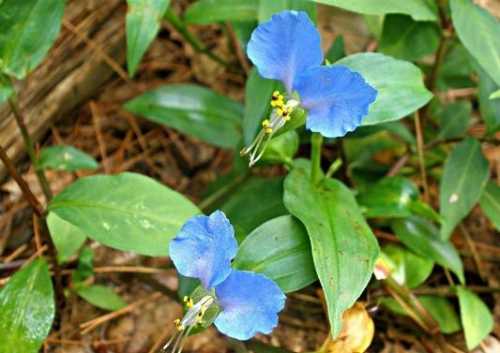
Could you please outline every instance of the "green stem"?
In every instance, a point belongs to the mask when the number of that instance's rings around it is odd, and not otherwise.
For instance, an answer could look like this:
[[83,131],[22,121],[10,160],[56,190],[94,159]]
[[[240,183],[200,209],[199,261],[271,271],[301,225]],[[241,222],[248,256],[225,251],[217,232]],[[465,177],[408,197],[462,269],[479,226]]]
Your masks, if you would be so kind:
[[33,141],[29,133],[23,116],[21,113],[15,98],[9,98],[8,102],[15,118],[20,131],[28,154],[35,171],[36,175],[41,187],[47,201],[48,202],[52,199],[53,195],[51,190],[47,179],[43,170],[39,169],[38,166],[36,154]]
[[323,141],[323,136],[319,133],[313,133],[311,137],[311,182],[314,184],[318,183],[321,178],[322,171],[321,168],[321,149]]
[[331,165],[328,170],[326,174],[326,178],[329,178],[341,167],[343,163],[341,158],[337,158]]
[[184,22],[169,8],[164,16],[164,17],[181,35],[193,48],[196,51],[200,53],[205,55],[214,61],[226,67],[230,67],[230,64],[212,52],[202,44],[202,43],[195,35],[190,32]]

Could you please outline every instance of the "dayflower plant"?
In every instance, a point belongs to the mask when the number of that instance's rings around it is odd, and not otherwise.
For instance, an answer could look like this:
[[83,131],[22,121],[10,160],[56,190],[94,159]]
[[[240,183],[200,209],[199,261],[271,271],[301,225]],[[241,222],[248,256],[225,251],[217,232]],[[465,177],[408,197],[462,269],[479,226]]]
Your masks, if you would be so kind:
[[305,12],[283,11],[273,16],[269,21],[259,25],[253,32],[247,48],[247,54],[262,77],[281,81],[286,89],[285,95],[277,91],[273,93],[271,102],[272,110],[270,117],[262,122],[263,128],[251,145],[242,150],[242,154],[250,154],[250,165],[256,163],[263,154],[266,144],[279,129],[291,118],[291,114],[296,107],[300,106],[307,111],[306,128],[330,138],[340,137],[358,127],[368,112],[370,104],[374,102],[377,96],[377,91],[365,81],[361,75],[342,65],[322,65],[324,58],[321,48],[320,34]]
[[219,331],[228,336],[241,340],[246,340],[252,337],[257,333],[269,334],[278,322],[278,313],[284,308],[285,296],[276,283],[262,274],[232,269],[231,262],[237,254],[238,247],[233,227],[222,211],[215,211],[210,216],[201,215],[193,217],[187,221],[176,236],[170,243],[170,256],[178,272],[185,276],[199,279],[207,294],[195,304],[191,298],[185,298],[188,309],[183,318],[175,321],[178,333],[164,346],[164,351],[172,345],[172,352],[180,352],[182,348],[182,342],[196,326],[202,323],[204,315],[212,305],[218,305],[221,310],[214,322]]

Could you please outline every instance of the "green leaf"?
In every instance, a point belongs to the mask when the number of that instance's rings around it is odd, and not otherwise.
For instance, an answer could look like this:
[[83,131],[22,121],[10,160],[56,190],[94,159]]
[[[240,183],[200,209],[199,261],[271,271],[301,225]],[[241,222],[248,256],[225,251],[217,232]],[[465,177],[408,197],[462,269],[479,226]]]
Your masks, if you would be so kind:
[[186,9],[184,20],[189,24],[208,24],[216,22],[229,21],[249,21],[257,19],[259,8],[259,1],[253,0],[199,0]]
[[314,186],[311,182],[309,173],[310,163],[303,161],[298,161],[285,181],[285,189],[284,202],[288,210],[304,224],[309,235],[316,272],[322,285],[326,298],[332,335],[336,337],[340,331],[342,323],[341,318],[344,311],[353,305],[362,293],[371,277],[376,259],[379,251],[377,242],[369,227],[364,219],[351,191],[339,181],[325,178],[319,186]]
[[62,17],[64,12],[65,0],[4,0],[0,5],[0,71],[8,75],[13,76],[19,79],[23,79],[26,75],[40,64],[53,44],[60,31]]
[[417,287],[427,279],[431,273],[434,265],[434,262],[428,258],[419,256],[408,250],[398,245],[389,244],[382,248],[382,252],[389,257],[389,258],[395,266],[390,275],[401,285],[407,286],[409,288],[413,288]]
[[489,177],[489,167],[488,162],[483,155],[481,151],[481,146],[479,142],[471,138],[467,138],[456,146],[445,162],[443,175],[440,185],[440,210],[443,220],[441,231],[441,239],[448,239],[455,227],[470,211],[478,201]]
[[472,111],[472,104],[468,101],[459,101],[447,105],[440,111],[436,114],[441,128],[437,136],[437,139],[450,139],[464,136],[466,133],[471,119]]
[[293,163],[293,158],[297,152],[299,148],[300,141],[299,136],[295,130],[292,130],[285,133],[279,135],[272,139],[267,146],[263,155],[262,158],[263,161],[267,161],[273,163],[284,163],[288,165]]
[[87,169],[92,170],[97,169],[99,165],[92,156],[72,146],[60,145],[43,148],[40,154],[37,167],[41,169],[48,169],[68,171],[75,171],[83,169]]
[[415,217],[411,217],[407,219],[398,219],[393,221],[392,228],[394,232],[403,244],[418,255],[432,260],[440,265],[449,269],[455,273],[462,283],[465,281],[462,262],[458,253],[454,247],[450,242],[441,239],[439,235],[439,230],[430,222],[420,218]]
[[470,53],[498,85],[500,85],[500,24],[496,18],[486,10],[476,5],[470,0],[450,0],[451,13],[454,27],[461,41]]
[[8,78],[1,74],[0,75],[0,104],[1,104],[6,101],[11,97],[14,92],[14,90]]
[[317,280],[307,233],[302,224],[292,217],[288,215],[269,220],[250,233],[241,244],[233,265],[237,269],[262,273],[277,283],[283,291],[287,293],[301,289]]
[[464,331],[467,347],[470,350],[474,349],[494,328],[493,316],[483,301],[474,293],[462,286],[457,286],[457,293],[459,301],[461,319]]
[[419,192],[415,184],[409,179],[401,177],[389,177],[383,179],[359,194],[357,198],[358,203],[365,210],[364,215],[369,218],[378,217],[384,217],[388,218],[395,217],[397,218],[410,216],[412,213],[410,207],[411,203],[418,200]]
[[440,28],[435,22],[418,22],[413,20],[410,16],[404,15],[386,15],[384,22],[382,36],[379,46],[379,50],[383,53],[403,60],[414,61],[420,59],[424,56],[434,53],[438,48],[440,37]]
[[257,0],[259,3],[258,14],[258,18],[259,22],[264,22],[270,19],[272,15],[284,10],[288,10],[305,11],[309,16],[313,22],[316,22],[317,15],[316,10],[316,4],[308,0]]
[[377,53],[363,53],[347,56],[334,64],[344,65],[361,74],[369,84],[373,86],[378,92],[378,96],[374,104],[370,106],[369,114],[364,118],[363,125],[371,125],[400,119],[412,113],[429,102],[433,94],[426,89],[423,80],[422,73],[419,68],[408,62],[399,60]]
[[[438,323],[440,328],[440,331],[445,334],[451,334],[457,332],[461,329],[460,320],[452,304],[448,299],[442,297],[427,295],[429,296],[419,296],[418,299],[421,304]],[[382,298],[380,303],[395,313],[401,315],[408,315],[405,309],[393,298]]]
[[51,237],[57,250],[57,258],[59,263],[67,262],[81,247],[85,243],[87,236],[81,230],[70,223],[62,219],[54,213],[49,213],[47,219],[47,223]]
[[168,256],[168,241],[174,236],[187,219],[201,212],[187,198],[163,185],[145,176],[132,173],[123,173],[118,175],[108,176],[93,176],[79,179],[55,197],[49,205],[49,210],[68,222],[77,227],[91,238],[105,245],[124,251],[132,251],[140,254],[154,256]]
[[332,45],[325,56],[326,60],[330,63],[336,62],[346,56],[345,49],[345,43],[344,38],[342,35],[338,35],[335,39],[334,43]]
[[261,224],[266,221],[279,216],[288,214],[283,204],[283,178],[268,178],[252,177],[241,186],[237,190],[221,207],[221,209],[241,233],[245,236]]
[[72,281],[75,286],[79,285],[87,279],[94,274],[94,265],[93,267],[94,254],[93,250],[89,247],[84,247],[80,253],[78,260],[78,264],[76,270],[72,272]]
[[500,231],[500,187],[494,181],[490,181],[486,186],[483,191],[479,202],[482,210],[490,220],[496,229]]
[[500,89],[492,93],[489,97],[490,100],[499,99],[500,97]]
[[128,5],[128,9],[126,17],[127,58],[127,65],[130,78],[134,75],[141,60],[146,51],[156,36],[160,28],[161,21],[170,3],[170,0],[127,0]]
[[47,263],[42,259],[37,259],[27,266],[16,272],[0,292],[0,352],[10,352],[37,353],[50,331],[55,314],[55,305],[52,284]]
[[487,132],[489,134],[493,134],[500,131],[500,100],[493,100],[491,97],[495,94],[494,91],[498,86],[490,77],[485,71],[478,66],[479,82],[479,105],[481,117],[486,124]]
[[259,74],[255,67],[253,68],[250,73],[245,86],[245,105],[243,119],[243,132],[245,145],[249,145],[257,134],[262,120],[270,114],[270,102],[273,91],[277,89],[279,85],[276,81],[264,79]]
[[367,0],[313,0],[313,1],[324,4],[339,7],[351,11],[369,15],[382,15],[394,13],[398,13],[410,15],[413,19],[423,21],[437,21],[438,17],[437,7],[434,1],[430,0],[385,0],[381,1]]
[[240,104],[226,97],[200,86],[189,84],[172,84],[162,86],[154,90],[147,92],[125,104],[125,109],[135,114],[140,115],[147,119],[176,129],[188,135],[193,136],[213,145],[225,148],[235,148],[241,139],[241,118],[244,110]]
[[89,286],[79,286],[75,289],[77,294],[82,298],[91,304],[99,308],[104,310],[115,311],[121,309],[128,304],[110,288],[100,285],[91,285]]

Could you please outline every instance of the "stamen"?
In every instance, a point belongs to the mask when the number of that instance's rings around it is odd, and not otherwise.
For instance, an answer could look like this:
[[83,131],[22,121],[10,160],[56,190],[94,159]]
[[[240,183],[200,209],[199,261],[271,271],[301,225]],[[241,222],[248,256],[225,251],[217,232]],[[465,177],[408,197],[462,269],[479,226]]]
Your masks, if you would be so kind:
[[262,157],[269,142],[275,133],[280,129],[291,119],[291,115],[294,109],[300,104],[296,99],[289,99],[285,104],[285,97],[278,91],[273,91],[270,104],[273,108],[270,118],[262,121],[262,129],[252,143],[248,147],[244,148],[239,152],[241,156],[249,154],[249,167],[253,166]]
[[[180,353],[184,346],[185,340],[189,335],[192,329],[203,322],[203,318],[205,314],[215,301],[213,297],[208,295],[193,305],[193,299],[189,297],[185,297],[183,298],[188,310],[182,319],[177,319],[174,321],[177,331],[162,348],[162,352]],[[168,349],[172,346],[171,350]]]

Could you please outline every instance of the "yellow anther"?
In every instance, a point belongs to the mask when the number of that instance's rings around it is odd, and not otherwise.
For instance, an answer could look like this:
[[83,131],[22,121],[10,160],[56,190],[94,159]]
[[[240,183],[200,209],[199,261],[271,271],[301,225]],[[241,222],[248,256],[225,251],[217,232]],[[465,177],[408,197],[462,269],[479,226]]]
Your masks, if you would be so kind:
[[270,126],[270,121],[267,119],[266,119],[262,121],[262,125],[265,129],[266,128]]
[[278,90],[275,90],[272,94],[272,100],[276,100],[280,98],[281,96],[282,98],[282,96]]
[[274,131],[273,130],[271,127],[268,127],[264,129],[265,133],[270,134]]
[[192,298],[187,296],[184,296],[183,299],[184,304],[185,302],[186,307],[190,309],[191,308],[193,307],[194,303]]
[[279,107],[279,108],[276,109],[276,114],[281,117],[285,116],[284,115],[284,108]]
[[174,322],[175,325],[177,330],[180,331],[182,331],[186,328],[181,324],[181,320],[179,319],[175,319]]

